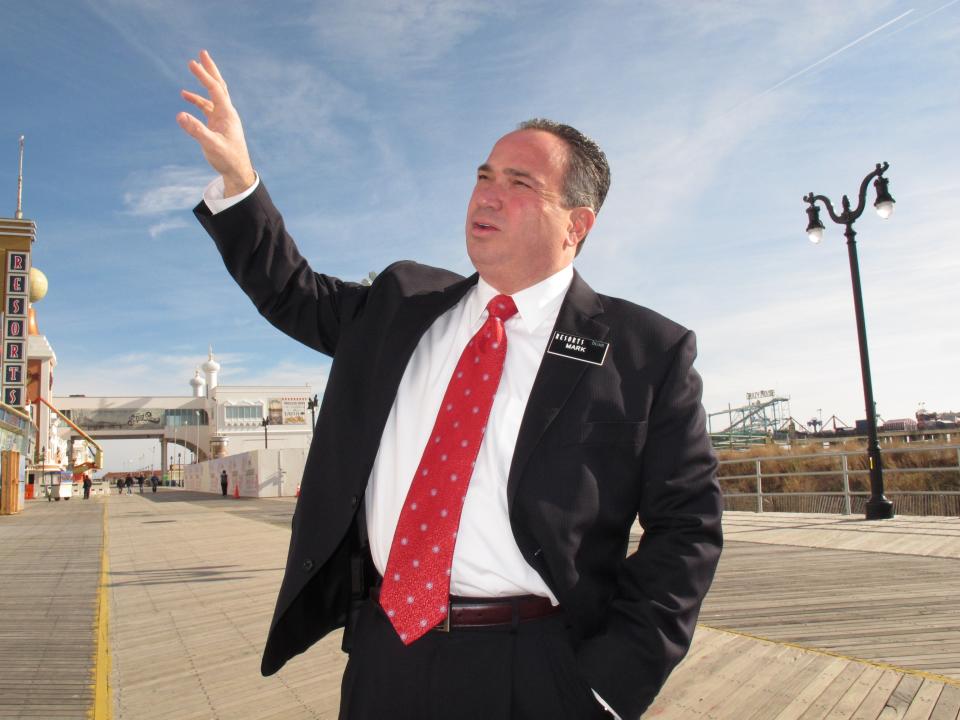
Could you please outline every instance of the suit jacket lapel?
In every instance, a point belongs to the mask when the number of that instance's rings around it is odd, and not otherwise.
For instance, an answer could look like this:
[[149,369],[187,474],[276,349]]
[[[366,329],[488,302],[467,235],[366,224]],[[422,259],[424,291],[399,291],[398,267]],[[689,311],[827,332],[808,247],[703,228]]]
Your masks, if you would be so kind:
[[380,370],[377,374],[375,392],[371,393],[372,406],[369,417],[379,424],[380,431],[369,435],[373,440],[371,453],[376,454],[381,438],[382,428],[396,397],[399,384],[409,361],[422,336],[434,321],[457,303],[478,280],[478,274],[474,274],[439,291],[413,296],[407,299],[388,327],[382,329],[386,340],[378,345],[385,355],[376,365]]
[[[546,429],[562,409],[576,385],[587,370],[596,366],[573,359],[545,353],[536,377],[521,424],[508,478],[508,506],[512,506],[520,480],[532,453]],[[572,282],[559,312],[551,337],[558,331],[596,340],[605,340],[610,327],[592,319],[604,310],[598,296],[575,271]]]

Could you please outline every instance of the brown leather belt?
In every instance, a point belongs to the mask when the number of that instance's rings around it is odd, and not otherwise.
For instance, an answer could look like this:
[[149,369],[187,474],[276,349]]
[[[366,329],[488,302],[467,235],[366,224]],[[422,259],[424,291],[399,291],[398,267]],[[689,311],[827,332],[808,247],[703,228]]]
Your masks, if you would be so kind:
[[[496,598],[474,598],[450,596],[449,611],[445,620],[431,629],[448,633],[451,629],[463,627],[487,627],[508,625],[558,614],[562,611],[559,606],[554,606],[548,598],[530,595]],[[371,591],[371,598],[379,603],[379,587],[373,587]]]

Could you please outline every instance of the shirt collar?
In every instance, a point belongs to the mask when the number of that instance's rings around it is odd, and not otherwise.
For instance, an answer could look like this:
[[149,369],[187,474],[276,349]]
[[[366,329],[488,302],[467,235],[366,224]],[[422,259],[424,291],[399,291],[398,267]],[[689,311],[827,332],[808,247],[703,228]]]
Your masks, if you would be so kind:
[[[518,307],[518,312],[514,319],[518,320],[527,332],[533,332],[545,321],[555,322],[560,306],[573,278],[573,265],[569,264],[561,270],[539,282],[510,296]],[[472,305],[468,311],[476,330],[485,318],[486,306],[499,292],[480,277],[477,284]]]

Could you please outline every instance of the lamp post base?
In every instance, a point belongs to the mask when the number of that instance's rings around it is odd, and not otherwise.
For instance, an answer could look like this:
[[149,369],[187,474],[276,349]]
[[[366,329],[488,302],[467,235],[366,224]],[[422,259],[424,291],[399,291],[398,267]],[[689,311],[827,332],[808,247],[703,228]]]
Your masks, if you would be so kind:
[[875,520],[892,519],[894,515],[892,502],[884,496],[882,495],[871,497],[867,502],[865,508],[865,520]]

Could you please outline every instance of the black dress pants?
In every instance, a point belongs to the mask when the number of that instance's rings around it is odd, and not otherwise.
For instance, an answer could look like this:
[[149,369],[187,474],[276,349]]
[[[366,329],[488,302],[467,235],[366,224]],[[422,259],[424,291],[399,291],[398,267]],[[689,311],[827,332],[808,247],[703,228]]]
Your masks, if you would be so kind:
[[515,629],[505,626],[478,628],[460,628],[447,632],[432,630],[409,646],[404,646],[378,603],[370,601],[361,609],[355,631],[353,647],[342,681],[340,720],[587,720],[609,718],[577,670],[572,642],[562,614],[519,623]]

